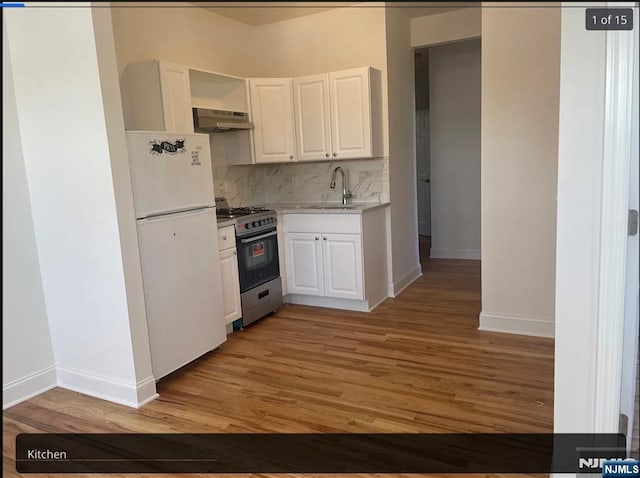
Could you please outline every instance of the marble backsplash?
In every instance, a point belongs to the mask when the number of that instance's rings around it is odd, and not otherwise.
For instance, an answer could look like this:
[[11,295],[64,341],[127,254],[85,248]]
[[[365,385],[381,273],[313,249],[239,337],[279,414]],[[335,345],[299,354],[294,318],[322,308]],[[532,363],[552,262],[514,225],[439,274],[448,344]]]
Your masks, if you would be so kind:
[[286,163],[238,166],[226,166],[224,162],[214,157],[214,184],[216,196],[225,196],[232,207],[268,203],[300,203],[323,202],[340,202],[342,195],[341,177],[338,173],[335,190],[329,188],[332,170],[340,165],[347,175],[347,184],[353,195],[351,202],[389,202],[389,171],[387,158],[296,163]]
[[235,166],[228,166],[226,158],[250,155],[248,137],[240,133],[210,134],[215,193],[217,197],[224,196],[232,207],[270,203],[342,202],[342,186],[340,174],[337,178],[335,190],[329,188],[332,170],[340,165],[347,175],[347,185],[353,195],[351,202],[389,202],[389,158],[330,161],[283,163]]
[[331,173],[335,167],[340,166],[346,174],[347,186],[353,195],[351,202],[373,202],[388,201],[388,161],[381,159],[330,161],[264,165],[265,202],[301,203],[320,202],[342,202],[342,180],[341,175],[337,175],[335,189],[330,189]]

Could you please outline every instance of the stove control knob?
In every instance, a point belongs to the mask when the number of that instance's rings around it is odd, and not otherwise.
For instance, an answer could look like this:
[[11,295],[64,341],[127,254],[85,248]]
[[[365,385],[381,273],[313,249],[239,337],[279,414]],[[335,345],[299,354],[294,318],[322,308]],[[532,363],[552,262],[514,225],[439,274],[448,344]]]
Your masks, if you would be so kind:
[[253,222],[253,227],[256,227],[260,224],[256,221]]
[[247,223],[246,225],[246,229],[250,229],[252,226],[252,224],[251,223]]

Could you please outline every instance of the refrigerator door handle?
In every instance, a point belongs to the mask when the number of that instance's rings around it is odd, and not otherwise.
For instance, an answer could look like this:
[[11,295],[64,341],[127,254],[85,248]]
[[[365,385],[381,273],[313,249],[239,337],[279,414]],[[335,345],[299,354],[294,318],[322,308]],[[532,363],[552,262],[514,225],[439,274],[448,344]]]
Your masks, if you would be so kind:
[[173,211],[149,215],[145,217],[137,219],[138,222],[154,221],[174,217],[172,218],[198,214],[214,212],[216,208],[212,206],[205,206],[203,207],[199,207],[176,210]]

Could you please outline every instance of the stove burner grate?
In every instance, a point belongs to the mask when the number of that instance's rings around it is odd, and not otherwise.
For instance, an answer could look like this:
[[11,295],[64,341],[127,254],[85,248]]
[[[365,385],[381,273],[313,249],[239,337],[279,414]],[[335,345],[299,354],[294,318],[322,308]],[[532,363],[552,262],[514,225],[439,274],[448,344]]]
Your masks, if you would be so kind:
[[257,213],[268,211],[267,207],[259,206],[254,206],[250,207],[223,208],[217,210],[217,216],[222,217],[226,217],[230,218],[244,216]]

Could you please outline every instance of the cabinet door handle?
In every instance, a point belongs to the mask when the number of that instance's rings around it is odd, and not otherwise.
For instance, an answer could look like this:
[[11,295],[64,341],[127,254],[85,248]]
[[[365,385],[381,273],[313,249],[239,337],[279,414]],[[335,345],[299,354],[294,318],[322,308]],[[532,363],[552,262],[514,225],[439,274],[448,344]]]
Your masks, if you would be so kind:
[[329,153],[325,153],[325,157],[329,157]]
[[335,151],[333,154],[334,157],[338,155],[337,154]]
[[223,241],[226,241],[227,240],[227,236],[225,235],[223,236],[222,237]]
[[236,256],[237,256],[237,250],[234,250],[233,255]]
[[316,236],[315,239],[316,241],[319,240],[319,237]]
[[293,155],[290,155],[289,158],[290,159],[292,160],[294,157]]
[[327,239],[326,235],[325,237],[324,235],[323,240],[326,241]]

